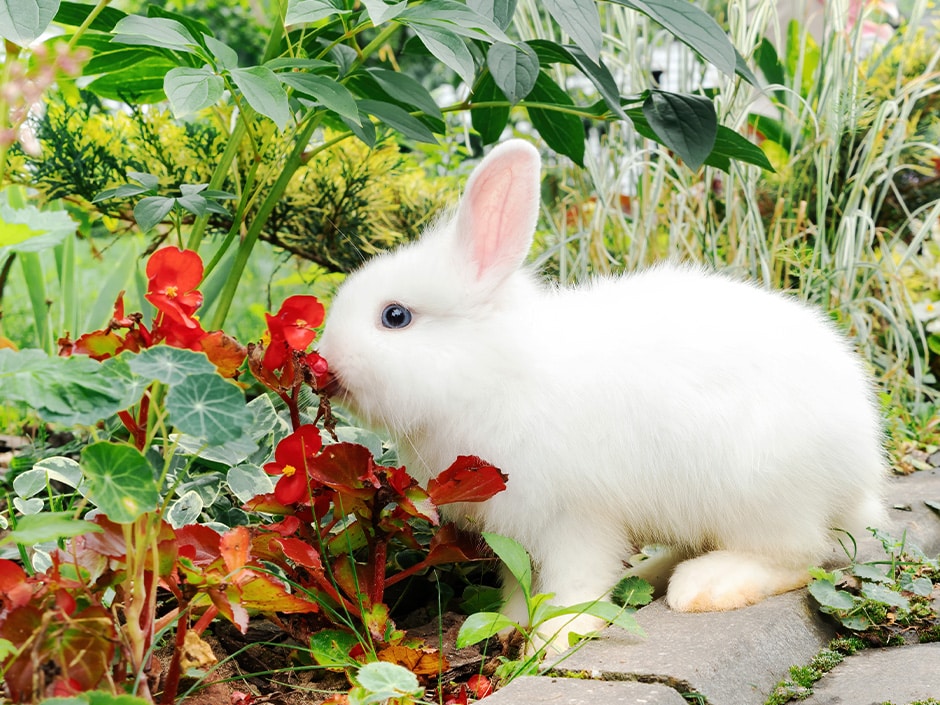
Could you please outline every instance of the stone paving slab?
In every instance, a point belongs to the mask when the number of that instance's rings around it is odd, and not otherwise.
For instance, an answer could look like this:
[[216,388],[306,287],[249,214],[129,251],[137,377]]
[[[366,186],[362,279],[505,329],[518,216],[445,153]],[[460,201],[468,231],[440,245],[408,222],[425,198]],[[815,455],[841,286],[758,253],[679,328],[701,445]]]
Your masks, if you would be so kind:
[[635,705],[689,705],[676,690],[664,685],[621,681],[604,681],[546,677],[522,677],[515,680],[508,686],[485,699],[487,705],[498,705],[510,703],[517,705]]
[[785,594],[743,609],[722,613],[680,613],[669,610],[661,599],[637,612],[637,620],[646,632],[645,639],[618,629],[608,629],[601,638],[588,643],[552,667],[562,672],[581,672],[601,680],[620,679],[654,681],[672,685],[681,691],[702,693],[712,705],[762,705],[770,691],[788,672],[790,665],[807,662],[835,636],[833,625],[817,618],[815,608],[805,590]]
[[882,649],[867,649],[852,656],[837,666],[815,685],[813,694],[801,703],[805,705],[880,705],[885,702],[903,705],[930,697],[940,700],[940,642]]
[[[774,597],[755,606],[724,613],[683,614],[671,611],[659,600],[637,612],[637,619],[648,635],[644,638],[613,628],[550,665],[552,674],[578,676],[570,679],[547,676],[518,679],[489,698],[486,702],[525,705],[541,703],[686,703],[680,693],[698,692],[712,705],[762,705],[775,685],[789,675],[789,666],[806,664],[835,634],[834,625],[822,617],[805,589]],[[940,643],[862,652],[847,659],[819,682],[807,705],[866,705],[887,702],[902,705],[927,697],[940,698]],[[885,529],[899,539],[903,532],[928,555],[940,555],[940,514],[925,504],[928,499],[940,504],[940,470],[934,469],[890,481],[886,496],[891,521]],[[859,561],[884,558],[879,543],[870,537],[859,540]],[[839,548],[831,556],[838,563],[847,559]]]

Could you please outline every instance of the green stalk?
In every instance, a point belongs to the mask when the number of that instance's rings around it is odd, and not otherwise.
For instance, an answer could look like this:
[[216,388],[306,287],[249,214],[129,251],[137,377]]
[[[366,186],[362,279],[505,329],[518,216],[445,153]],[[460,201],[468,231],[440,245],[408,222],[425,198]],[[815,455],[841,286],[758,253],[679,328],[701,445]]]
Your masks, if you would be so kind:
[[74,48],[77,42],[101,12],[110,4],[110,0],[101,0],[92,10],[72,36],[68,44],[70,52]]
[[310,139],[320,122],[319,115],[313,115],[301,129],[296,137],[293,149],[285,162],[283,169],[262,203],[239,246],[232,267],[209,324],[209,330],[217,330],[222,328],[253,248],[260,236],[266,222],[277,203],[285,191],[292,177],[303,161],[303,155]]

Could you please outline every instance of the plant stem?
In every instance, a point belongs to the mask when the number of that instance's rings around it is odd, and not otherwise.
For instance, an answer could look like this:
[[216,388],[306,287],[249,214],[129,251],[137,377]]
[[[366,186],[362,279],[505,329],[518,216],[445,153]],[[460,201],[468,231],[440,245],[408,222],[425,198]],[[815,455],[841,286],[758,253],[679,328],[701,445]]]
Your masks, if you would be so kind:
[[310,116],[296,137],[293,149],[285,162],[283,169],[256,213],[238,249],[229,275],[213,313],[209,329],[217,330],[222,328],[253,248],[258,240],[268,218],[287,187],[293,175],[303,162],[303,155],[310,139],[319,124],[322,112]]
[[111,0],[100,0],[87,16],[83,22],[72,36],[68,44],[70,52],[74,48],[78,41],[92,24],[97,17],[109,4]]

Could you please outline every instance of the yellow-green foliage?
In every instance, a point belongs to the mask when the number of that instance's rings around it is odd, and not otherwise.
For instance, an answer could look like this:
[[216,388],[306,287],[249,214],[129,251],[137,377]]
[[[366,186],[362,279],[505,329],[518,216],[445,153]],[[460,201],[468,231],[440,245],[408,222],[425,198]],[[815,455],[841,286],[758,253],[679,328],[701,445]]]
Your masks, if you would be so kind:
[[[402,152],[393,140],[384,140],[371,149],[353,137],[337,141],[338,135],[324,130],[310,146],[310,160],[297,171],[262,234],[262,238],[333,271],[349,271],[377,251],[414,237],[448,201],[456,187],[453,181],[440,178],[428,179],[420,165],[420,157]],[[209,111],[195,121],[176,121],[167,110],[153,105],[130,112],[105,108],[92,95],[51,96],[44,117],[35,125],[42,148],[41,157],[17,155],[13,178],[41,189],[47,199],[64,198],[92,212],[118,218],[116,230],[133,228],[131,212],[136,198],[125,202],[115,199],[92,205],[93,198],[105,189],[127,182],[129,172],[147,172],[160,178],[160,195],[177,196],[179,184],[207,184],[229,137],[217,125],[227,116]],[[221,187],[239,196],[246,184],[271,182],[280,172],[285,139],[270,126],[265,132],[244,137],[234,171]],[[213,216],[208,232],[225,232],[242,226],[246,217],[235,223],[225,216]],[[257,201],[248,205],[248,218],[252,217]],[[225,204],[234,210],[236,201]]]
[[417,236],[424,227],[457,192],[454,180],[440,178],[428,179],[415,157],[401,152],[394,142],[388,141],[371,149],[356,139],[347,139],[316,155],[297,172],[271,218],[263,238],[334,271],[348,271],[376,252]]

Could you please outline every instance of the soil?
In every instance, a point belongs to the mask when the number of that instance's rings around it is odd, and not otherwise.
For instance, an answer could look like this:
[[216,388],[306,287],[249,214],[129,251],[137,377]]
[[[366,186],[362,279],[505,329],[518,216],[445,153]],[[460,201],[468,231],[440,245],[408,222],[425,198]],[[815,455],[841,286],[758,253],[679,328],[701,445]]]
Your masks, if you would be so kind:
[[[228,622],[216,621],[201,639],[193,635],[184,648],[183,671],[194,669],[208,675],[182,680],[179,691],[182,696],[190,687],[194,691],[182,701],[186,705],[228,705],[270,703],[280,705],[320,705],[339,693],[345,693],[351,688],[345,674],[305,663],[305,647],[291,638],[279,627],[268,621],[254,621],[244,635]],[[465,617],[448,611],[440,619],[407,631],[408,638],[422,639],[429,647],[438,648],[444,654],[447,670],[426,683],[432,700],[439,701],[438,687],[447,692],[456,692],[461,684],[476,673],[492,674],[499,660],[492,649],[486,659],[480,647],[492,646],[499,655],[504,651],[499,642],[457,649],[456,636]],[[165,673],[172,655],[172,643],[156,654]]]

